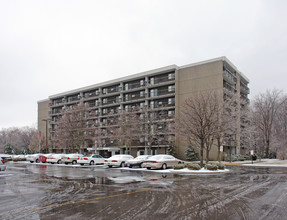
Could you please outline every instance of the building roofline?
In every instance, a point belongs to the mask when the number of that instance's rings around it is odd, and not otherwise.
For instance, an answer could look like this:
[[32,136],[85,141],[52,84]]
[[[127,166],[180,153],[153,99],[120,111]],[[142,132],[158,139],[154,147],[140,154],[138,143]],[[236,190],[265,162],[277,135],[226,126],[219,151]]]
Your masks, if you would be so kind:
[[48,99],[45,99],[37,101],[38,104],[42,102],[51,101]]
[[116,79],[103,82],[95,84],[89,86],[83,87],[65,92],[49,96],[49,99],[51,99],[63,96],[72,94],[73,93],[77,93],[83,91],[92,89],[96,87],[106,86],[114,84],[119,82],[124,81],[130,80],[143,77],[144,76],[152,75],[156,73],[160,74],[161,73],[166,72],[170,70],[175,70],[179,68],[177,65],[171,65],[151,70],[143,72],[122,77]]
[[[159,74],[170,70],[174,70],[183,69],[191,67],[205,64],[219,61],[223,61],[227,63],[239,73],[241,77],[249,83],[249,79],[241,72],[240,72],[234,64],[228,59],[224,56],[220,57],[203,61],[185,65],[179,67],[179,66],[175,65],[175,64],[155,69],[130,75],[107,81],[87,86],[57,94],[49,96],[49,99],[57,98],[62,96],[69,95],[71,94],[89,90],[98,87],[111,85],[122,81],[126,81],[134,79],[144,77],[142,76],[147,76],[152,75],[156,73]],[[39,102],[37,103],[42,102],[47,100],[40,100],[42,101],[37,101]]]
[[237,68],[229,59],[224,56],[216,58],[203,61],[190,64],[184,65],[179,67],[179,69],[182,69],[191,67],[205,64],[215,62],[221,61],[225,61],[227,63],[237,72],[241,75],[241,77],[249,83],[249,79],[241,72],[237,69]]

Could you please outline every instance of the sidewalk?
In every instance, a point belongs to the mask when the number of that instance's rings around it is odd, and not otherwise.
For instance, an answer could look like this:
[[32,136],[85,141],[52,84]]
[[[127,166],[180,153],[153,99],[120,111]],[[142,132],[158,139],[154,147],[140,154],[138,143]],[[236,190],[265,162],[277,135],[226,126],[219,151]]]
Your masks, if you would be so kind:
[[229,163],[231,162],[222,162],[226,165],[234,165],[251,166],[262,166],[267,167],[265,166],[276,167],[287,167],[287,160],[271,159],[260,159],[262,160],[257,159],[256,161],[253,161],[253,165],[251,160],[241,161],[236,161]]

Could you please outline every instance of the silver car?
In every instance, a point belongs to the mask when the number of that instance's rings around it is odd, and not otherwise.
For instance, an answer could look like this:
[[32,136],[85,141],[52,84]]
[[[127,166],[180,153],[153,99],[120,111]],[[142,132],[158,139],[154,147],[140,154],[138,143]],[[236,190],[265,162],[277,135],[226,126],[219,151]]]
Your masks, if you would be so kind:
[[173,167],[176,165],[184,163],[184,162],[170,155],[162,154],[158,154],[160,155],[156,155],[149,158],[143,162],[142,167],[144,167],[148,169],[155,168],[160,168],[165,169],[169,167]]
[[100,164],[104,164],[105,157],[104,159],[101,155],[93,154],[93,155],[81,157],[77,162],[78,163],[82,165],[89,164],[89,165]]
[[137,156],[136,158],[126,161],[127,166],[130,168],[134,167],[138,167],[140,168],[142,167],[142,163],[150,157],[152,156],[150,155],[139,155],[141,156]]
[[42,154],[33,154],[31,155],[27,155],[26,160],[31,162],[32,163],[37,162],[35,163],[39,163],[40,162],[39,157],[44,155]]
[[6,167],[4,159],[1,157],[0,158],[0,171],[5,171],[6,169]]
[[130,155],[122,154],[118,154],[120,155],[114,155],[111,157],[107,159],[105,159],[104,164],[111,168],[111,167],[115,166],[119,167],[123,167],[126,166],[126,161],[129,160],[134,159],[134,157]]
[[61,160],[63,161],[61,162],[67,164],[72,163],[73,165],[76,164],[77,164],[78,160],[82,157],[84,156],[81,154],[67,154],[63,156]]

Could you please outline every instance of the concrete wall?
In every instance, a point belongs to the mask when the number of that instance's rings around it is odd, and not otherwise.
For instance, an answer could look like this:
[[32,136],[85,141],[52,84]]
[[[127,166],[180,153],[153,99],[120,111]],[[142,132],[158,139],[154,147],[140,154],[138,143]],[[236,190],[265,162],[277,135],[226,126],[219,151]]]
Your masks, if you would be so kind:
[[[42,141],[44,142],[41,147],[44,147],[46,143],[46,122],[42,120],[47,119],[49,119],[49,109],[50,111],[49,102],[51,102],[47,99],[48,100],[38,101],[38,128],[39,132],[41,132],[42,137]],[[48,123],[48,138],[49,136],[49,120]],[[48,144],[49,146],[49,141]]]
[[[184,67],[179,69],[176,73],[176,114],[178,114],[180,110],[180,106],[183,105],[185,100],[190,97],[198,93],[206,91],[217,90],[221,92],[223,91],[223,62],[221,60],[213,62],[202,64],[203,65],[190,66]],[[187,145],[183,143],[177,139],[177,154],[179,158],[185,159],[185,152]],[[217,149],[215,145],[210,153],[210,159],[215,160],[217,159]]]

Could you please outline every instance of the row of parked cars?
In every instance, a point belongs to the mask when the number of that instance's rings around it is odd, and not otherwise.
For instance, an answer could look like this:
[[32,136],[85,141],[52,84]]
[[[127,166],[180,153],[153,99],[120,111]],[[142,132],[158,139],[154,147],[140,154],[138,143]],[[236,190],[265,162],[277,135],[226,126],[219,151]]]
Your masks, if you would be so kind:
[[0,171],[5,171],[6,170],[6,166],[5,163],[4,158],[0,157]]
[[130,167],[130,168],[134,167],[145,168],[149,169],[154,168],[158,169],[160,168],[165,169],[170,167],[174,167],[176,165],[184,163],[184,162],[170,155],[163,154],[155,155],[141,155],[135,158],[133,156],[124,154],[113,155],[113,156],[109,158],[105,158],[100,155],[94,154],[89,156],[85,156],[81,154],[34,154],[32,155],[28,155],[24,158],[32,163],[48,163],[55,164],[53,163],[62,164],[74,164],[87,165],[102,164],[106,165],[111,168],[112,167]]

